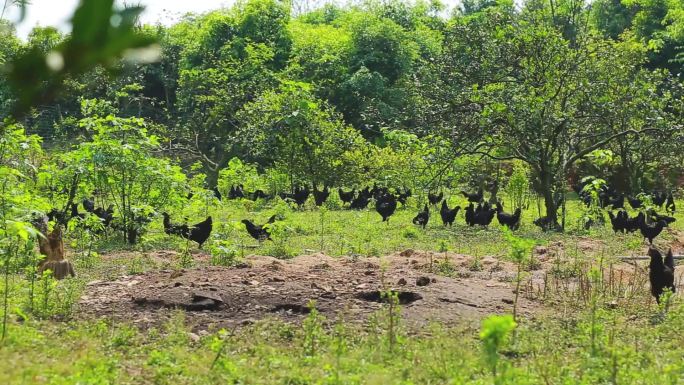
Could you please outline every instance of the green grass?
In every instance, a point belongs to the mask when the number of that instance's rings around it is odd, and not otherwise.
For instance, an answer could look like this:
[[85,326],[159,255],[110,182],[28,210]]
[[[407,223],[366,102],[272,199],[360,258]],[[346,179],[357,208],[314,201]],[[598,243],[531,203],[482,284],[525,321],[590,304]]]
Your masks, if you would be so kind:
[[[321,325],[317,332],[269,319],[243,329],[199,336],[186,329],[180,312],[169,323],[158,329],[140,330],[125,324],[112,325],[104,322],[56,324],[51,322],[30,321],[22,325],[13,324],[8,339],[0,347],[0,384],[202,384],[223,383],[246,384],[490,384],[494,381],[475,328],[466,325],[449,327],[434,324],[413,335],[400,329],[396,345],[390,350],[382,316],[366,327],[346,325],[318,318],[310,321]],[[619,384],[678,384],[684,378],[683,347],[681,333],[684,322],[684,308],[678,304],[668,315],[652,325],[647,317],[627,317],[623,312],[604,308],[570,315],[521,321],[516,331],[499,348],[496,384]]]
[[[471,384],[676,384],[684,382],[684,339],[680,332],[684,326],[684,306],[676,297],[668,312],[656,308],[645,287],[637,296],[626,295],[627,288],[616,287],[591,275],[601,259],[605,270],[613,256],[643,253],[645,244],[639,235],[614,235],[609,227],[587,233],[575,229],[580,208],[574,201],[570,205],[569,233],[543,233],[530,223],[537,216],[533,210],[525,210],[520,236],[534,239],[541,244],[563,242],[564,250],[549,275],[558,279],[576,279],[588,283],[580,292],[568,295],[562,291],[549,292],[546,303],[549,308],[532,319],[521,319],[515,332],[499,346],[496,380],[479,336],[479,328],[468,322],[458,325],[433,325],[420,329],[409,329],[400,323],[391,327],[397,342],[390,345],[389,309],[385,308],[363,325],[309,317],[305,327],[267,319],[237,330],[197,335],[186,327],[182,311],[174,315],[169,323],[156,328],[141,330],[130,324],[107,321],[78,321],[76,301],[88,281],[113,279],[123,274],[136,274],[155,269],[180,268],[181,260],[161,262],[151,257],[156,249],[184,250],[186,242],[163,234],[160,219],[155,222],[141,244],[119,257],[108,256],[124,247],[114,240],[97,240],[89,253],[75,234],[69,234],[69,258],[75,261],[79,277],[57,283],[37,280],[30,306],[29,282],[23,274],[10,276],[11,314],[7,337],[0,345],[0,384]],[[281,205],[256,207],[250,202],[225,202],[209,209],[215,224],[212,240],[205,245],[215,264],[230,264],[249,254],[265,254],[284,258],[321,251],[331,255],[380,255],[407,249],[453,251],[478,257],[493,255],[504,260],[511,251],[497,223],[486,230],[465,227],[461,212],[453,229],[444,228],[436,210],[425,232],[410,223],[419,206],[411,201],[408,208],[400,209],[386,225],[372,208],[362,212],[330,209],[289,210]],[[248,217],[262,223],[275,212],[284,215],[274,241],[259,245],[248,236],[239,220]],[[208,213],[199,207],[176,213],[200,220]],[[435,272],[449,275],[451,266],[436,265]],[[683,230],[684,219],[679,212],[674,229]],[[481,268],[476,257],[468,268],[475,271]],[[665,245],[673,239],[666,234],[658,242]],[[190,261],[196,267],[208,262]]]

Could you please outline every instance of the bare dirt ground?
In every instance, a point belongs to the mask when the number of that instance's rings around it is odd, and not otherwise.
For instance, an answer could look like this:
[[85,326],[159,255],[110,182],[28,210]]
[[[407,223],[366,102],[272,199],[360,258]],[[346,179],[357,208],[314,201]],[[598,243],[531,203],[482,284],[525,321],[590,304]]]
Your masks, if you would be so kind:
[[[272,316],[293,321],[299,320],[309,312],[307,305],[310,300],[315,300],[317,309],[330,320],[340,316],[350,321],[362,322],[383,306],[380,291],[388,287],[398,293],[402,316],[409,324],[417,326],[433,321],[448,323],[465,320],[478,320],[488,314],[510,312],[513,307],[515,266],[487,256],[474,268],[472,258],[450,253],[446,255],[455,271],[449,276],[426,273],[445,258],[444,253],[406,251],[380,258],[334,258],[320,254],[302,256],[289,260],[279,260],[270,257],[256,256],[248,257],[244,265],[234,268],[214,267],[180,270],[160,270],[137,275],[121,277],[112,281],[95,281],[88,284],[86,291],[80,301],[81,316],[86,318],[107,317],[133,323],[141,327],[156,325],[168,318],[174,308],[185,309],[187,322],[196,330],[243,325]],[[539,303],[521,297],[519,301],[519,314],[524,317],[531,316],[542,307]],[[155,258],[169,257],[170,252],[160,252]]]
[[[492,257],[476,259],[467,255],[406,250],[380,258],[335,258],[321,254],[303,255],[290,260],[279,260],[271,257],[250,256],[238,267],[205,267],[181,270],[157,270],[137,275],[121,276],[111,280],[90,282],[80,301],[81,317],[88,318],[106,317],[135,324],[142,328],[163,323],[178,308],[186,310],[186,321],[196,330],[209,330],[246,325],[265,318],[277,317],[287,321],[300,321],[309,311],[307,304],[314,299],[318,310],[330,320],[340,317],[353,322],[364,322],[382,307],[381,291],[391,289],[399,294],[402,316],[410,326],[420,326],[432,321],[450,324],[466,321],[476,322],[486,315],[511,312],[515,295],[514,286],[517,268],[514,264]],[[526,286],[522,288],[518,306],[520,317],[533,317],[546,309],[540,301],[534,300],[534,293],[543,291],[546,283],[558,286],[557,282],[547,280],[557,261],[564,258],[565,246],[559,241],[535,248],[534,255],[539,264],[526,274]],[[621,290],[626,286],[632,286],[634,291],[647,296],[647,260],[613,264],[604,273]],[[170,266],[177,257],[176,252],[161,250],[146,256],[160,266]],[[672,247],[676,254],[684,251],[684,233],[677,232],[673,242],[661,246]],[[588,237],[577,244],[584,251],[599,249],[604,245]],[[200,253],[194,256],[196,261],[207,265],[209,257]],[[684,269],[678,268],[676,283],[682,284]],[[128,260],[133,255],[116,255],[117,260]],[[451,269],[436,274],[440,266]]]

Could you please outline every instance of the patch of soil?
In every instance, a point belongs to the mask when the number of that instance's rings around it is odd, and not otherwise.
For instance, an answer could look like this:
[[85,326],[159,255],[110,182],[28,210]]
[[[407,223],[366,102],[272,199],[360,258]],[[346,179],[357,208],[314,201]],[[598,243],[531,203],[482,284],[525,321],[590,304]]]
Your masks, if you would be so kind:
[[[512,284],[516,269],[514,265],[491,258],[480,259],[479,269],[471,272],[472,258],[458,254],[431,253],[411,251],[382,257],[361,259],[335,258],[320,254],[302,256],[285,261],[263,256],[248,257],[245,264],[237,268],[211,267],[182,270],[161,270],[133,276],[124,276],[112,281],[95,281],[88,284],[80,303],[80,317],[87,318],[107,317],[147,327],[164,322],[176,308],[186,310],[186,320],[195,329],[227,328],[251,323],[255,320],[274,316],[286,320],[299,321],[309,313],[308,302],[314,299],[317,310],[330,319],[340,316],[350,321],[364,322],[371,313],[381,309],[385,300],[380,292],[390,289],[396,292],[402,307],[401,316],[411,325],[419,326],[434,320],[449,324],[464,320],[476,321],[489,314],[511,312],[514,295]],[[521,297],[519,303],[519,315],[528,316],[541,309],[541,304]],[[454,270],[451,277],[431,273],[431,267],[446,258]],[[427,286],[417,286],[424,276],[431,280]]]

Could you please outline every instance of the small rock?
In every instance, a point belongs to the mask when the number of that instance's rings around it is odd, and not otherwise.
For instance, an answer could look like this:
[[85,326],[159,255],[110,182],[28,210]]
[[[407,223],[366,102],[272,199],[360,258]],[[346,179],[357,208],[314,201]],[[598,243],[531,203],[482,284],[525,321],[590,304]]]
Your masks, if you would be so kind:
[[547,253],[548,251],[547,247],[545,246],[536,246],[534,250],[534,253],[537,255],[542,255]]
[[433,277],[431,280],[431,283],[436,283],[437,282],[436,278]]
[[104,281],[100,280],[93,280],[95,281],[91,281],[86,284],[86,286],[91,286],[96,285]]
[[180,282],[174,282],[173,287],[178,287],[182,286],[182,283]]
[[319,285],[315,282],[314,281],[311,285],[311,288],[324,291],[327,292],[331,292],[332,290],[330,287],[326,286]]
[[192,342],[196,343],[200,341],[200,336],[194,333],[190,332],[189,334],[188,332],[188,337]]
[[246,285],[255,286],[259,285],[259,282],[255,280],[243,280],[242,283]]
[[618,304],[617,301],[614,300],[609,302],[605,305],[610,309],[614,309],[618,308]]
[[407,284],[407,280],[404,278],[400,278],[397,284],[403,286],[405,286]]
[[272,282],[285,282],[285,279],[284,279],[280,277],[273,277],[269,278],[269,281]]
[[359,289],[365,289],[367,286],[367,284],[363,283],[361,284],[359,284],[354,288]]
[[422,276],[416,279],[416,285],[419,286],[425,286],[429,285],[431,281],[429,277],[423,276]]

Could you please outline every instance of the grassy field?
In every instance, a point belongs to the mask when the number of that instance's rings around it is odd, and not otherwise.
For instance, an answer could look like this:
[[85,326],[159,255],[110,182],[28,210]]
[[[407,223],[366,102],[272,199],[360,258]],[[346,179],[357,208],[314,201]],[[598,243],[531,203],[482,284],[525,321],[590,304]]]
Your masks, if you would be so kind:
[[[175,311],[171,320],[154,328],[139,329],[130,322],[116,322],[106,319],[85,321],[79,318],[78,298],[86,291],[88,282],[159,269],[203,268],[208,264],[223,265],[237,264],[248,254],[269,255],[280,258],[319,252],[331,255],[359,258],[384,255],[408,249],[456,252],[472,256],[492,256],[507,261],[512,250],[497,222],[487,230],[466,227],[461,212],[453,229],[444,228],[436,209],[425,232],[410,223],[420,205],[412,200],[384,225],[375,211],[338,211],[334,201],[325,209],[292,210],[282,204],[260,206],[246,201],[223,203],[205,208],[198,206],[173,215],[201,221],[208,213],[214,217],[214,232],[204,251],[198,251],[181,240],[163,235],[160,218],[154,222],[141,245],[117,257],[126,248],[113,240],[93,240],[76,229],[69,233],[69,258],[75,261],[79,277],[57,283],[45,278],[32,283],[23,275],[10,276],[9,324],[0,349],[0,383],[9,384],[418,384],[678,384],[684,382],[684,339],[679,331],[684,327],[684,306],[676,296],[667,309],[656,307],[645,286],[642,295],[625,301],[623,293],[610,289],[600,272],[582,271],[588,276],[576,278],[590,283],[583,297],[563,298],[561,291],[544,304],[548,310],[529,318],[519,318],[514,330],[508,318],[494,318],[480,327],[468,322],[451,325],[434,324],[420,329],[407,327],[401,320],[401,306],[384,306],[363,326],[325,317],[313,310],[301,324],[289,324],[275,318],[261,320],[252,325],[218,332],[191,332],[182,311]],[[519,236],[534,239],[538,245],[562,244],[564,258],[589,261],[625,255],[643,255],[647,247],[639,235],[614,235],[610,227],[581,232],[577,223],[581,210],[577,202],[570,202],[567,234],[544,233],[530,223],[537,215],[535,209],[525,211]],[[274,241],[259,245],[248,236],[240,220],[248,217],[262,224],[272,214],[283,215],[274,232]],[[680,212],[676,223],[656,241],[660,247],[671,245],[681,248],[684,218]],[[149,257],[154,250],[177,250],[177,259],[160,263]],[[21,310],[33,306],[32,317]],[[196,258],[200,254],[211,254],[210,258]]]

